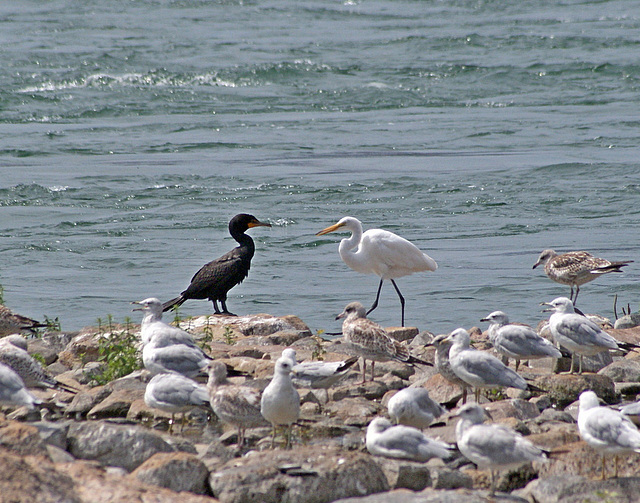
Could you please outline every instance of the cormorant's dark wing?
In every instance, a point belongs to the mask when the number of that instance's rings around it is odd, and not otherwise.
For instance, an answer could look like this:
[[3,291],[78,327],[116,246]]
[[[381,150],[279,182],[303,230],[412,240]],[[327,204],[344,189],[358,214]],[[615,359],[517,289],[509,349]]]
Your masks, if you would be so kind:
[[246,252],[250,251],[242,247],[237,247],[215,260],[204,265],[193,277],[190,285],[183,294],[187,297],[203,298],[219,296],[223,296],[233,287],[245,279],[249,272],[251,256]]

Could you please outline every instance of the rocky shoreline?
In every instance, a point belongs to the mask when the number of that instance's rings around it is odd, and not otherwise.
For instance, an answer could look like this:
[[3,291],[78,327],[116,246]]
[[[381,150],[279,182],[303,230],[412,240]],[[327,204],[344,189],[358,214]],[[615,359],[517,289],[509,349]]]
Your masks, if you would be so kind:
[[[434,400],[454,410],[462,393],[431,368],[415,367],[395,362],[376,363],[376,381],[363,383],[357,369],[329,390],[300,389],[301,409],[292,450],[270,449],[270,428],[248,429],[244,448],[239,452],[235,430],[222,426],[210,409],[193,409],[185,425],[175,424],[171,435],[167,432],[171,414],[147,407],[143,397],[149,374],[143,369],[98,386],[95,378],[106,369],[100,342],[126,334],[136,336],[139,325],[87,328],[77,333],[52,333],[29,340],[29,353],[38,355],[58,381],[80,390],[77,394],[56,390],[32,390],[37,397],[51,405],[39,411],[4,407],[0,420],[0,502],[162,502],[166,501],[243,503],[254,502],[410,502],[489,501],[489,472],[478,470],[460,454],[445,463],[440,458],[421,463],[371,456],[364,447],[364,433],[369,422],[376,416],[386,416],[386,404],[394,393],[412,383],[425,386]],[[559,360],[555,369],[551,359],[533,361],[519,372],[545,392],[507,390],[484,397],[480,403],[491,412],[494,421],[508,425],[551,453],[549,462],[524,465],[500,476],[496,500],[529,502],[636,501],[640,490],[640,466],[636,455],[620,458],[618,479],[600,480],[601,458],[580,439],[576,424],[578,394],[590,388],[609,404],[634,401],[640,390],[640,353],[631,352],[624,356],[605,353],[585,360],[585,375],[569,375],[556,372],[568,369],[569,359]],[[181,327],[199,339],[206,352],[244,374],[231,380],[264,389],[272,374],[274,362],[286,347],[295,348],[299,361],[344,359],[340,346],[311,333],[303,321],[294,316],[277,317],[264,314],[238,317],[204,316],[181,322]],[[407,328],[389,330],[391,335],[409,345],[413,354],[433,363],[434,349],[426,346],[433,334]],[[455,444],[455,419],[442,417],[425,431],[426,435]],[[640,344],[640,327],[606,330],[620,341]],[[476,328],[471,335],[476,348],[491,350],[486,335]]]

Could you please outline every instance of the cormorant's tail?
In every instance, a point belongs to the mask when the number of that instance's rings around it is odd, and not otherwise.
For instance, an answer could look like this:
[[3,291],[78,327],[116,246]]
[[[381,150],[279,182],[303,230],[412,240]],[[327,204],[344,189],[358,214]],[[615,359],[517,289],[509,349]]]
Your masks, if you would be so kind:
[[164,303],[163,304],[163,312],[165,312],[175,307],[182,305],[187,299],[181,295],[168,301]]

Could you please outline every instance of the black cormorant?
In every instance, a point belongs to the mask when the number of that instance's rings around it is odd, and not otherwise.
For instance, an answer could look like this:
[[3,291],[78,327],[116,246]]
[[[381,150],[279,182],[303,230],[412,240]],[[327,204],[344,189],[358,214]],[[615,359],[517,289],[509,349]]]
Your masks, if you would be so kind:
[[[255,246],[252,238],[244,233],[250,228],[260,226],[272,227],[269,223],[261,222],[251,215],[247,214],[238,214],[229,221],[229,233],[240,245],[219,258],[206,264],[194,275],[188,288],[177,297],[163,304],[163,311],[167,311],[175,306],[179,306],[189,299],[209,299],[213,303],[215,314],[221,314],[234,315],[228,311],[226,304],[227,294],[229,290],[241,282],[247,277],[251,261],[255,251]],[[218,307],[219,300],[222,312]]]

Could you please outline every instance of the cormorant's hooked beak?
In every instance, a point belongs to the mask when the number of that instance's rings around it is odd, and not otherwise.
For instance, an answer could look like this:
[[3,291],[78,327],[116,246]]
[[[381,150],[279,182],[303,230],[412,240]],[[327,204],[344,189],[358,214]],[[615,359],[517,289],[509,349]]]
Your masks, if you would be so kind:
[[322,230],[316,233],[316,236],[319,236],[327,234],[335,231],[344,226],[346,224],[342,223],[339,222]]

